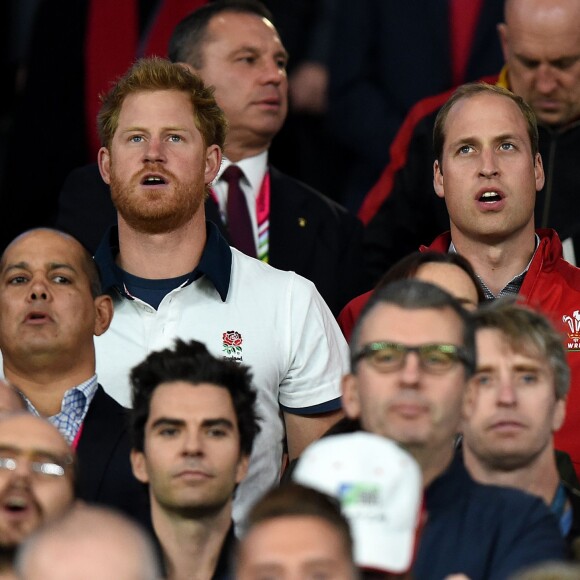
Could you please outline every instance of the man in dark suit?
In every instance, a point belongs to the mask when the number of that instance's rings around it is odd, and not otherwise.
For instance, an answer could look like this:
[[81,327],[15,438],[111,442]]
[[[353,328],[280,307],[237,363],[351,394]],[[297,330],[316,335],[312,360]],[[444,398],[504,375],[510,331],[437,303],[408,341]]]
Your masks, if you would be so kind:
[[[357,219],[326,197],[268,165],[268,148],[285,121],[287,110],[286,52],[272,23],[270,14],[259,2],[241,0],[233,2],[213,2],[194,12],[176,27],[169,45],[170,60],[185,64],[200,76],[205,83],[215,87],[215,96],[229,124],[224,160],[206,204],[206,216],[218,225],[233,246],[280,269],[292,270],[314,282],[320,293],[335,314],[351,298],[364,288],[361,278],[361,226]],[[96,168],[74,172],[65,185],[60,201],[58,226],[79,237],[90,249],[94,249],[106,225],[114,224],[115,216],[109,200],[97,178]],[[230,203],[233,198],[232,188],[241,193],[242,215]],[[238,226],[245,230],[246,242],[239,240]],[[231,171],[237,171],[236,183],[232,184]],[[233,165],[240,170],[228,169]]]
[[26,398],[29,410],[35,414],[48,417],[78,454],[79,462],[78,485],[79,497],[87,501],[106,504],[121,510],[143,522],[148,523],[148,508],[146,492],[132,475],[129,460],[129,447],[125,410],[107,394],[98,383],[95,371],[95,349],[93,339],[107,330],[114,313],[111,298],[100,293],[100,283],[97,268],[90,256],[73,237],[54,230],[38,229],[22,234],[7,247],[0,262],[0,343],[5,377],[19,388]]

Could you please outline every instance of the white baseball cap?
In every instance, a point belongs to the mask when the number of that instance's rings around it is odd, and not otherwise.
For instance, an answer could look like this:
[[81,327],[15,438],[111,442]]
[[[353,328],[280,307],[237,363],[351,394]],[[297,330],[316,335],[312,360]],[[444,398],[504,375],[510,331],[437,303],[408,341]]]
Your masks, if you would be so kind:
[[340,501],[342,512],[349,521],[354,542],[355,561],[359,567],[393,573],[402,573],[409,570],[413,562],[417,535],[421,520],[423,500],[422,478],[419,466],[412,456],[402,449],[394,442],[381,436],[364,432],[357,432],[348,434],[329,436],[315,442],[305,449],[292,476],[296,482],[311,487],[334,497]]

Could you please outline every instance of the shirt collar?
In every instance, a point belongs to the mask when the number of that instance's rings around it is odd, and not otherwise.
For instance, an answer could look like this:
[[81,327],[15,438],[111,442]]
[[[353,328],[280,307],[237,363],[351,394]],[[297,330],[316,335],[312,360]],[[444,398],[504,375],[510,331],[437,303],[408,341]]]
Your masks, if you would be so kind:
[[[97,376],[95,373],[92,377],[80,384],[66,391],[63,396],[63,402],[65,402],[68,394],[75,390],[79,392],[83,395],[85,402],[85,411],[96,393],[98,386]],[[24,393],[22,393],[27,405],[29,411],[36,415],[40,415],[32,403]]]
[[[230,283],[232,256],[231,249],[216,227],[212,222],[206,221],[207,238],[200,261],[194,272],[205,275],[212,283],[219,294],[222,301],[226,301]],[[118,227],[112,226],[102,240],[95,254],[95,260],[100,270],[102,280],[103,292],[110,294],[115,290],[127,298],[132,299],[125,291],[123,287],[123,281],[119,275],[119,270],[115,263],[115,259],[119,252]]]
[[218,174],[214,181],[215,184],[221,177],[224,171],[231,165],[236,165],[244,172],[244,178],[250,186],[253,196],[257,197],[267,169],[268,151],[266,150],[257,155],[235,162],[235,163],[224,157]]
[[[96,374],[80,384],[67,390],[64,394],[62,399],[60,412],[48,418],[48,421],[55,425],[67,440],[69,444],[72,444],[87,413],[90,405],[98,389],[98,383]],[[29,412],[36,416],[41,416],[29,399],[24,395]]]
[[[540,242],[540,238],[536,232],[535,237],[535,247],[531,258],[523,271],[512,278],[502,289],[497,296],[494,295],[479,275],[476,275],[481,285],[487,300],[493,300],[500,297],[518,294],[522,285],[526,274],[530,267]],[[449,253],[458,253],[452,241],[451,242],[449,248]]]

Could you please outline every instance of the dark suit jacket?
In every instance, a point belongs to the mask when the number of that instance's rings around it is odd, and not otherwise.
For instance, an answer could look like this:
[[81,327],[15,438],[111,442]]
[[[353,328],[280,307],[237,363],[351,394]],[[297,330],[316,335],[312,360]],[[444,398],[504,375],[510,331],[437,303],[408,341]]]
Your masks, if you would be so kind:
[[[342,207],[313,189],[271,167],[270,172],[271,181],[269,263],[278,269],[294,271],[312,281],[333,312],[337,314],[350,299],[367,289],[362,278],[361,222]],[[109,226],[116,223],[116,212],[112,204],[108,187],[101,179],[96,163],[75,170],[70,173],[60,194],[57,226],[75,236],[93,253]],[[228,233],[221,219],[218,208],[212,198],[208,198],[205,206],[207,219],[216,223],[225,237],[229,239]]]
[[129,460],[130,446],[128,431],[128,411],[113,399],[99,386],[91,403],[83,424],[83,428],[77,449],[78,468],[78,497],[90,503],[102,504],[117,509],[151,528],[148,489],[133,476]]

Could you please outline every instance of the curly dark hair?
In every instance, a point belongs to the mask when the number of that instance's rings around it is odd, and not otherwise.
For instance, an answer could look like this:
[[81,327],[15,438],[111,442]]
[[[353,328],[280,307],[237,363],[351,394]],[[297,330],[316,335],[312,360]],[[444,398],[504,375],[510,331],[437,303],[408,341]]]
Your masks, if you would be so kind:
[[132,387],[132,406],[130,426],[133,448],[142,452],[144,447],[144,437],[145,425],[149,416],[151,399],[156,388],[163,383],[178,381],[189,382],[193,387],[202,383],[209,383],[226,389],[230,394],[238,422],[241,452],[249,456],[252,450],[254,440],[260,429],[258,416],[256,410],[256,393],[252,386],[252,376],[248,368],[232,361],[219,359],[211,355],[204,344],[194,340],[187,342],[177,339],[174,348],[151,353],[144,361],[132,369],[130,376]]

